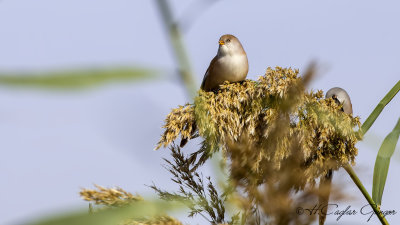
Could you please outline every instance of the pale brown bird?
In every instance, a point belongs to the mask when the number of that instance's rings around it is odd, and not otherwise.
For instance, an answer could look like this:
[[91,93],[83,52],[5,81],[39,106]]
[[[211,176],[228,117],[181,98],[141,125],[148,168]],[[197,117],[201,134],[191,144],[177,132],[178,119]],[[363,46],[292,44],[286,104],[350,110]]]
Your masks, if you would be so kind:
[[[322,207],[319,218],[319,225],[323,225],[326,219],[326,215],[328,207],[329,198],[331,189],[331,185],[333,176],[333,171],[329,170],[327,174],[323,177],[320,179],[319,190],[319,201],[320,207]],[[337,104],[342,105],[342,111],[347,114],[351,114],[353,113],[352,104],[349,96],[347,92],[343,89],[339,87],[334,87],[329,90],[326,94],[325,98],[330,98],[334,99]]]
[[[221,36],[219,40],[219,46],[217,54],[212,60],[205,74],[200,88],[205,91],[215,91],[219,89],[219,85],[223,84],[225,81],[234,82],[239,82],[245,80],[248,72],[248,62],[247,55],[242,46],[239,40],[234,36],[230,34],[226,34]],[[181,140],[180,147],[183,147],[187,143],[188,139],[185,138]],[[196,130],[196,125],[193,125],[192,130]]]
[[205,91],[213,91],[218,89],[220,85],[226,81],[233,82],[237,82],[245,80],[248,72],[248,62],[247,55],[242,46],[240,42],[234,35],[227,34],[220,37],[219,42],[219,46],[217,54],[212,60],[205,74],[201,85],[201,89]]
[[343,89],[339,87],[334,87],[327,91],[325,98],[332,98],[339,104],[343,104],[343,106],[342,110],[347,114],[352,114],[353,112],[352,108],[352,104],[349,96],[347,92]]

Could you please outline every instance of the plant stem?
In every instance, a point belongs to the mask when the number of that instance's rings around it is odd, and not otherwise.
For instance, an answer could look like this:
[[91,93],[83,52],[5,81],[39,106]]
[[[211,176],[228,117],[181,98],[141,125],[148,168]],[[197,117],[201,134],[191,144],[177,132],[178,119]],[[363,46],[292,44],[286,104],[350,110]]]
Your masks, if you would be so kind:
[[358,132],[359,136],[359,139],[363,139],[362,138],[372,125],[383,110],[384,108],[393,98],[399,91],[400,89],[400,79],[394,86],[385,96],[378,104],[373,111],[362,125],[361,128]]
[[170,38],[171,43],[175,56],[179,69],[179,73],[180,77],[183,82],[190,97],[194,97],[197,89],[198,89],[195,81],[188,55],[184,46],[181,32],[177,23],[174,22],[173,15],[170,7],[167,0],[156,0],[161,16]]
[[381,223],[385,225],[389,225],[389,224],[383,215],[377,207],[377,206],[365,188],[353,169],[349,164],[348,164],[344,166],[344,168],[350,176],[359,189],[362,193],[370,205],[373,209],[375,213],[381,222]]
[[89,214],[93,214],[94,213],[93,206],[90,202],[89,205],[89,211],[88,209],[89,213]]

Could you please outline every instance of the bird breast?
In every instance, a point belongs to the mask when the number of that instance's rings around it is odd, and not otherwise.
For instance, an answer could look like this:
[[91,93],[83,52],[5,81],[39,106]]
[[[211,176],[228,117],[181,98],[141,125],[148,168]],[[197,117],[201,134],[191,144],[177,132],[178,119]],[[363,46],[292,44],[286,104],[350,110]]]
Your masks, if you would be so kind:
[[236,82],[241,81],[245,79],[248,71],[248,65],[247,56],[243,54],[237,54],[233,55],[226,55],[218,59],[215,66],[215,74],[217,74],[218,78],[221,79],[221,83],[225,82],[223,81]]

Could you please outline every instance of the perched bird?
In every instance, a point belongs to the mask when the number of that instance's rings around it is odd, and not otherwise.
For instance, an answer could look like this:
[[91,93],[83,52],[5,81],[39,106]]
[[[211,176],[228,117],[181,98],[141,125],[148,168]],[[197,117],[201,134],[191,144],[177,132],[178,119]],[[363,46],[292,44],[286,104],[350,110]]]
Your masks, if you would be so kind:
[[[217,54],[212,60],[205,74],[201,85],[201,89],[205,91],[215,91],[219,89],[219,85],[223,84],[225,81],[234,82],[239,82],[245,80],[248,72],[248,62],[247,55],[242,46],[239,40],[234,35],[226,34],[221,36],[219,40],[219,46]],[[187,143],[188,139],[185,138],[181,140],[180,147],[183,147]],[[192,130],[196,130],[195,124]]]
[[201,85],[201,89],[205,91],[213,91],[218,89],[220,85],[226,81],[233,82],[237,82],[245,80],[248,72],[248,61],[246,53],[243,48],[239,40],[235,36],[227,34],[220,37],[219,42],[219,46],[217,54],[212,60],[205,74]]
[[[326,214],[327,212],[330,193],[333,174],[333,170],[329,170],[327,174],[323,177],[320,179],[319,190],[319,204],[321,208],[322,206],[319,218],[319,225],[323,225],[326,219]],[[334,87],[329,90],[326,94],[325,98],[331,98],[335,100],[335,101],[338,105],[342,105],[342,111],[347,114],[351,114],[353,113],[351,100],[347,92],[343,89],[339,87]]]
[[332,98],[339,104],[343,104],[343,106],[342,110],[347,114],[351,114],[353,113],[351,101],[349,96],[347,92],[343,89],[339,87],[334,87],[327,91],[325,98]]

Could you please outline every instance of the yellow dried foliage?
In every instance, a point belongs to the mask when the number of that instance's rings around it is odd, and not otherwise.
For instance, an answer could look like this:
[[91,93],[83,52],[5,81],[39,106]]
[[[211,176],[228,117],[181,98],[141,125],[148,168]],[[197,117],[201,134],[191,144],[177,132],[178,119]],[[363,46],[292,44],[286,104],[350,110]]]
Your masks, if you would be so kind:
[[81,197],[85,200],[91,202],[92,202],[97,205],[110,206],[121,206],[129,204],[133,202],[143,200],[140,196],[136,196],[118,187],[114,188],[105,188],[99,185],[95,185],[96,189],[98,190],[92,189],[82,189],[80,193]]
[[168,115],[165,121],[165,125],[163,127],[165,130],[164,134],[158,144],[156,149],[163,147],[167,147],[170,143],[181,135],[182,138],[190,138],[191,134],[193,131],[193,126],[195,123],[195,119],[194,108],[189,104],[187,104],[172,110]]
[[178,220],[172,217],[166,215],[164,216],[158,216],[154,218],[145,220],[138,221],[136,220],[129,220],[122,224],[123,225],[182,225],[182,223]]
[[[83,189],[80,193],[81,197],[85,200],[104,207],[99,209],[106,209],[110,207],[118,207],[125,206],[138,201],[143,201],[142,197],[134,195],[118,187],[114,188],[105,188],[99,185],[94,185],[98,190],[90,189]],[[161,216],[157,216],[153,218],[131,219],[127,219],[119,225],[182,225],[182,223],[176,219],[167,215],[163,215]]]
[[[360,126],[359,118],[343,113],[340,106],[330,99],[324,99],[322,91],[305,91],[302,78],[298,76],[298,70],[278,67],[274,69],[268,68],[266,74],[255,81],[247,80],[240,83],[224,83],[218,92],[205,92],[200,90],[193,105],[187,104],[172,110],[165,120],[165,131],[157,145],[156,149],[171,145],[177,138],[190,138],[196,129],[200,136],[204,138],[210,152],[211,151],[223,150],[237,168],[231,168],[231,171],[238,171],[245,166],[249,171],[244,171],[239,180],[248,180],[248,173],[254,174],[255,182],[259,183],[270,177],[271,172],[279,172],[284,164],[291,162],[291,158],[296,157],[296,162],[301,164],[301,182],[292,185],[301,189],[307,183],[313,184],[317,178],[323,176],[330,169],[337,170],[342,164],[353,163],[358,150],[355,146],[357,140],[356,134],[353,129]],[[242,151],[239,158],[232,158],[232,145],[237,151]],[[237,150],[238,146],[247,146],[241,149]],[[266,172],[265,164],[269,165]]]

